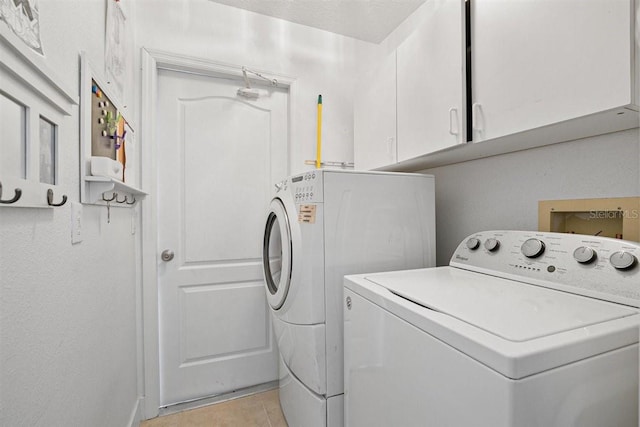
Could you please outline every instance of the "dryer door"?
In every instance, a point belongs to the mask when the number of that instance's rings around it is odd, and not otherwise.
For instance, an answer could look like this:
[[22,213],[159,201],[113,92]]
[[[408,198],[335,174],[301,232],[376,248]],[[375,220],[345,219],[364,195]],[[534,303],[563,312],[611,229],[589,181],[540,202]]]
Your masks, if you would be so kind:
[[283,204],[279,198],[274,198],[271,203],[266,222],[263,244],[263,268],[264,272],[267,298],[272,308],[277,310],[282,306],[287,296],[291,280],[292,256],[292,244],[290,222]]

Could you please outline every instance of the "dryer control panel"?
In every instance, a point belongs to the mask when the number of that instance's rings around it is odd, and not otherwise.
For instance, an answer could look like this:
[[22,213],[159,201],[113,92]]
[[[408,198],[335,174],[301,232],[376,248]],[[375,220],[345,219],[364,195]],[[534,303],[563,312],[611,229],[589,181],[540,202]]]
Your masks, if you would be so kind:
[[640,307],[640,243],[603,237],[573,234],[518,231],[487,231],[470,235],[461,242],[451,258],[450,265],[456,267],[496,276],[503,277],[578,294]]
[[290,178],[290,182],[291,192],[293,199],[296,204],[300,204],[321,203],[323,192],[322,184],[323,170],[315,170],[313,171],[304,173]]

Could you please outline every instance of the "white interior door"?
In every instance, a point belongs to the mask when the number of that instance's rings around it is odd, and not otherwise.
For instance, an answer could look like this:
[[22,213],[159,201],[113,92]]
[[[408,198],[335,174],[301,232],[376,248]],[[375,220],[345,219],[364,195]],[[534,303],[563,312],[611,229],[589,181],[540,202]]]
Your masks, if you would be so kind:
[[261,88],[258,100],[247,100],[236,95],[242,81],[161,70],[158,76],[157,146],[158,158],[158,192],[157,199],[159,251],[167,250],[174,253],[173,259],[165,261],[159,256],[158,262],[161,406],[209,396],[275,380],[277,376],[277,349],[273,338],[263,282],[262,265],[262,243],[264,222],[274,183],[287,175],[287,128],[288,92],[278,88]]

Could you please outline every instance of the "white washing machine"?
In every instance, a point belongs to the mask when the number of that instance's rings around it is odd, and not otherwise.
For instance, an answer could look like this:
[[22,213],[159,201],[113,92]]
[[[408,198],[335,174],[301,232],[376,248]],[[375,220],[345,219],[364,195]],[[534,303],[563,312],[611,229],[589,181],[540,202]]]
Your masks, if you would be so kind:
[[640,291],[640,244],[615,239],[567,234],[511,231],[491,231],[472,235],[458,246],[448,267],[348,276],[345,280],[345,418],[347,426],[380,426],[569,427],[638,427],[638,338]]
[[435,266],[434,178],[428,175],[373,172],[351,172],[318,170],[291,177],[278,184],[267,217],[264,239],[263,261],[267,294],[281,357],[280,376],[280,402],[289,427],[343,426],[343,321],[342,312],[343,276],[349,274]]

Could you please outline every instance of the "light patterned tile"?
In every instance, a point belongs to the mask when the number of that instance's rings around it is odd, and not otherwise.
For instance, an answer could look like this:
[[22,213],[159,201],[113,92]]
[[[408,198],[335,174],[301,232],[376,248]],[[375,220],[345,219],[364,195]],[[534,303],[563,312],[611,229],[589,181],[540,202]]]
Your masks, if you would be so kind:
[[277,390],[273,390],[246,397],[232,400],[199,408],[157,418],[143,422],[140,427],[288,427],[279,405],[279,399]]
[[262,402],[264,406],[268,416],[272,427],[287,427],[287,424],[283,414],[280,406],[278,390],[273,390],[267,392],[261,393]]

